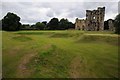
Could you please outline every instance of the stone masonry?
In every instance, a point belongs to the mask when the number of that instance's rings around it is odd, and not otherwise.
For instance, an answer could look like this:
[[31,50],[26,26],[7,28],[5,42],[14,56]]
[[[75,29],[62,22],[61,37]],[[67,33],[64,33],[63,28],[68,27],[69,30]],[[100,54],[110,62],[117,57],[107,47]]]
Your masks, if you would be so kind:
[[114,22],[114,20],[110,19],[108,21],[109,30],[111,31],[115,31]]
[[85,29],[86,25],[86,20],[82,19],[80,19],[76,18],[76,20],[75,29],[80,30],[85,30],[86,28]]
[[75,29],[84,30],[93,31],[97,31],[104,30],[104,21],[105,11],[105,7],[98,7],[98,9],[96,10],[86,10],[86,19],[78,19],[77,17],[75,24]]

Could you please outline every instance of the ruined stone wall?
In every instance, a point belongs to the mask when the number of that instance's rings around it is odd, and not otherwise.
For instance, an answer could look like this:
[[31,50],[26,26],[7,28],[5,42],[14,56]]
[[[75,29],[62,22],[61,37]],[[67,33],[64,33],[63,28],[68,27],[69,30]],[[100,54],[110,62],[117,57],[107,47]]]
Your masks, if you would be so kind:
[[82,19],[78,19],[77,17],[75,24],[75,29],[80,30],[85,30],[86,28],[85,29],[86,25],[86,20]]
[[[96,10],[86,10],[86,20],[82,19],[78,19],[77,17],[75,24],[75,29],[86,30],[91,31],[95,31],[104,30],[104,23],[105,11],[105,7],[98,7],[98,9]],[[83,27],[84,25],[84,29]]]
[[96,30],[100,31],[98,30],[104,30],[104,21],[105,11],[105,7],[102,8],[100,7],[99,6],[97,10],[86,10],[86,26],[87,30],[94,31],[98,31]]
[[115,31],[114,22],[112,19],[109,19],[108,22],[109,30],[111,31]]
[[98,9],[99,13],[98,17],[99,15],[99,30],[104,30],[104,23],[105,11],[105,7],[101,8],[99,7]]

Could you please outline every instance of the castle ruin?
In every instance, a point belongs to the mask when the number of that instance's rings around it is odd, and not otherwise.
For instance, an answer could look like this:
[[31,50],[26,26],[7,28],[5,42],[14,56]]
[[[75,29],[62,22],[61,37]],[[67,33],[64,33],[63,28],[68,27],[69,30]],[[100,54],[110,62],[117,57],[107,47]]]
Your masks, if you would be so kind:
[[75,29],[80,30],[85,30],[86,28],[85,29],[86,25],[86,20],[84,19],[80,19],[76,18]]
[[115,31],[114,22],[114,20],[110,19],[109,18],[108,23],[109,31]]
[[86,19],[78,19],[77,17],[75,24],[75,29],[82,30],[95,31],[105,30],[104,29],[104,21],[105,11],[105,7],[98,7],[98,9],[96,10],[86,10]]

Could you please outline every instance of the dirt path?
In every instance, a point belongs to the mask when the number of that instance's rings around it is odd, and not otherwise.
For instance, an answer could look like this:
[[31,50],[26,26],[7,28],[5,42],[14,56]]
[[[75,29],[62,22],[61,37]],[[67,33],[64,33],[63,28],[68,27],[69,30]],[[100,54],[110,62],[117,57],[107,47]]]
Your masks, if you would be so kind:
[[[33,51],[29,53],[28,53],[22,57],[19,64],[16,72],[17,72],[16,77],[19,78],[28,78],[26,77],[30,76],[33,71],[27,68],[27,62],[28,64],[30,60],[37,55],[37,51],[33,50],[35,51]],[[50,45],[46,45],[41,48],[44,50],[46,50],[52,46]]]
[[28,76],[29,76],[32,71],[27,68],[26,64],[29,63],[30,59],[31,59],[38,53],[30,53],[32,54],[28,54],[24,55],[24,56],[21,60],[18,67],[16,77],[20,78],[24,78]]
[[70,73],[70,78],[80,78],[80,74],[79,70],[81,66],[81,62],[80,57],[75,57],[71,62],[70,66],[70,70],[69,75]]
[[71,62],[70,67],[70,73],[69,71],[70,78],[77,78],[75,79],[80,78],[99,78],[95,75],[94,71],[90,71],[86,66],[87,66],[87,63],[83,57],[76,56]]

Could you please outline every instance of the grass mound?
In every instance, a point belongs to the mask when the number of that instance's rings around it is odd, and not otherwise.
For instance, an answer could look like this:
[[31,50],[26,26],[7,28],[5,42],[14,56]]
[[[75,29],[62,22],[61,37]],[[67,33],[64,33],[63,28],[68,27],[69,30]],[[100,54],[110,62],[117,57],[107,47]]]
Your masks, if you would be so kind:
[[118,45],[118,36],[116,35],[112,35],[108,34],[110,35],[106,34],[86,34],[81,37],[83,38],[81,38],[77,41],[88,42],[104,42],[115,45]]
[[64,32],[57,32],[51,35],[50,37],[57,38],[63,38],[74,37],[78,37],[84,34],[84,32],[80,31],[82,32],[78,31],[66,31]]
[[50,32],[46,31],[19,31],[21,32],[17,32],[17,34],[26,35],[42,35],[47,34],[47,35],[55,32],[50,31],[52,32],[48,31]]
[[61,38],[72,37],[73,35],[66,33],[55,33],[49,37],[57,38]]
[[12,37],[12,39],[19,41],[23,41],[21,42],[32,40],[30,37],[24,36],[23,35],[19,35],[19,36]]

